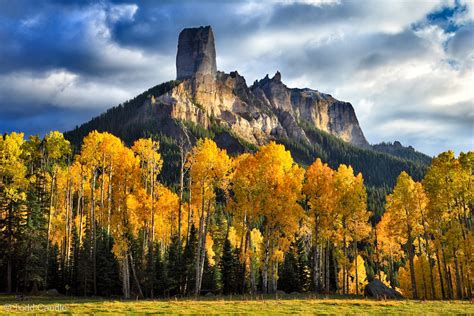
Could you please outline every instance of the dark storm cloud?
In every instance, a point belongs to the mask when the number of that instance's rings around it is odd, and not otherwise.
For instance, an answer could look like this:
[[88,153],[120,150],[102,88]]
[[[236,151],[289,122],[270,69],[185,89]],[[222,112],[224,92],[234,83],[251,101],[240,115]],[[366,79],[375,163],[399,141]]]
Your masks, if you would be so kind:
[[1,123],[1,127],[2,131],[10,131],[23,132],[27,135],[33,135],[38,134],[43,135],[51,130],[51,125],[54,124],[54,129],[65,131],[70,129],[75,126],[78,126],[89,119],[92,115],[94,116],[100,114],[100,110],[65,108],[60,108],[49,105],[44,105],[36,110],[30,111],[26,113],[7,113],[0,111]]

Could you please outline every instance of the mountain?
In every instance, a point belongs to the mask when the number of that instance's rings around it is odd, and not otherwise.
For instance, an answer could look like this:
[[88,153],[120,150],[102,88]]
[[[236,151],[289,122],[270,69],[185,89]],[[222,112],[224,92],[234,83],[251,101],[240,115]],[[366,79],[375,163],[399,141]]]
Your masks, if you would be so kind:
[[179,36],[176,64],[178,85],[163,95],[157,97],[154,104],[171,108],[172,119],[191,121],[208,129],[211,117],[220,125],[227,127],[238,136],[255,145],[266,144],[270,139],[285,138],[297,139],[302,142],[309,142],[309,138],[298,124],[303,120],[310,122],[319,129],[339,137],[346,141],[362,147],[369,146],[360,127],[352,105],[338,100],[329,95],[310,89],[291,89],[284,84],[278,71],[272,78],[266,77],[249,87],[244,78],[236,71],[227,74],[217,70],[214,37],[211,26],[196,28],[184,29]]
[[431,162],[431,157],[427,155],[417,151],[411,146],[406,147],[402,145],[399,141],[394,141],[393,143],[387,142],[383,142],[378,144],[372,145],[372,149],[380,152],[387,153],[400,158],[405,159],[422,164],[429,165]]
[[416,179],[420,179],[423,175],[430,158],[406,147],[389,149],[395,145],[369,145],[360,127],[352,105],[316,90],[289,88],[283,82],[279,71],[271,78],[267,76],[248,87],[244,77],[237,72],[225,73],[217,70],[213,30],[209,26],[182,30],[179,36],[176,64],[177,68],[177,79],[153,87],[133,99],[113,108],[66,134],[73,144],[79,145],[83,137],[93,130],[109,131],[130,144],[137,138],[152,135],[160,139],[165,163],[162,175],[163,180],[169,184],[175,183],[178,157],[177,144],[184,137],[190,137],[192,142],[201,137],[212,137],[219,146],[225,148],[232,154],[255,150],[258,146],[273,140],[286,145],[297,162],[303,165],[310,165],[317,156],[335,168],[341,163],[351,164],[356,172],[362,172],[368,187],[388,189],[394,185],[396,178],[403,169],[408,172]]

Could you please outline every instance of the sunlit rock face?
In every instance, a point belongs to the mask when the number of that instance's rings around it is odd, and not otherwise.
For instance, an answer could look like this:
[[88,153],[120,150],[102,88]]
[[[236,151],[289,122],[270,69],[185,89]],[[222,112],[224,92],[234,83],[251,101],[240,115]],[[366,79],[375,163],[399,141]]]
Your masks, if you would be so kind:
[[236,71],[229,74],[217,71],[215,45],[212,27],[185,28],[179,35],[177,58],[177,79],[182,82],[168,93],[157,97],[156,102],[171,106],[171,118],[194,122],[206,128],[213,122],[229,128],[238,136],[251,143],[261,145],[275,138],[288,138],[301,142],[310,142],[302,127],[303,124],[310,124],[319,129],[327,132],[355,145],[362,147],[369,146],[360,127],[352,105],[338,100],[329,95],[310,89],[288,88],[282,81],[282,75],[278,70],[273,77],[266,76],[249,87],[244,78]]

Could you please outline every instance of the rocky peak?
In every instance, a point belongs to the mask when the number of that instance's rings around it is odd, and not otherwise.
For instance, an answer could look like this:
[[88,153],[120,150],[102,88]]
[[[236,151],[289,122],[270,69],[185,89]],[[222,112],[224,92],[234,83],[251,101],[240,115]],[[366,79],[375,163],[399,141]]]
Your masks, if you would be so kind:
[[275,82],[281,83],[281,73],[278,71],[277,71],[272,79]]
[[210,26],[205,27],[191,28],[186,28],[181,31],[178,42],[178,49],[176,61],[177,73],[177,79],[182,80],[194,77],[203,76],[210,76],[215,79],[217,73],[216,56],[214,38],[213,32]]
[[249,142],[261,145],[276,137],[282,137],[304,142],[311,142],[303,127],[307,122],[314,127],[332,134],[346,141],[366,148],[368,144],[361,130],[352,105],[315,90],[290,88],[283,83],[281,74],[278,70],[271,78],[268,74],[262,79],[256,82],[249,88],[244,78],[236,71],[228,73],[217,71],[214,37],[211,27],[185,28],[179,35],[178,49],[176,61],[177,69],[177,79],[182,81],[177,87],[162,97],[158,101],[172,106],[171,114],[174,119],[190,120],[207,128],[210,118],[232,130],[235,134]]

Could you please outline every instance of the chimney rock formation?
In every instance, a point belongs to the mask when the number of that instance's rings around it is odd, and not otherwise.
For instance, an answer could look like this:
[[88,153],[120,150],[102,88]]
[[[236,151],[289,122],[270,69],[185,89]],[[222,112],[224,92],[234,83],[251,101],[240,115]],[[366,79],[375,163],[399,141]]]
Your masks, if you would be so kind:
[[177,72],[177,80],[184,80],[193,77],[204,76],[209,75],[215,78],[217,73],[216,60],[216,56],[213,31],[209,25],[205,27],[193,28],[187,28],[182,30],[179,36],[178,47],[178,51],[176,60]]

